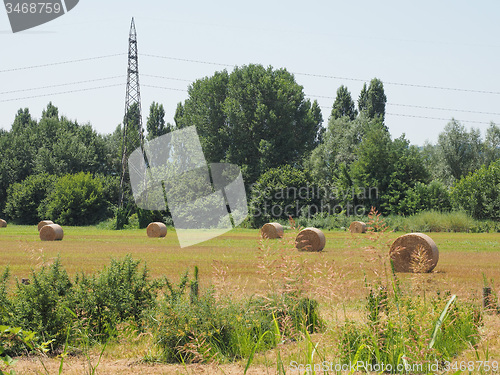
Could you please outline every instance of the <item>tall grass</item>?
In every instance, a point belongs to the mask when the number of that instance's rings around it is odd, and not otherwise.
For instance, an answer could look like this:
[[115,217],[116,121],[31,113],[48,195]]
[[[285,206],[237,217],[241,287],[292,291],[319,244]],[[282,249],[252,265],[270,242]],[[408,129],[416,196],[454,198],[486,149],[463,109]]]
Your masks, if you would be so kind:
[[[414,372],[428,373],[429,365],[451,360],[465,350],[476,345],[480,341],[479,328],[482,323],[481,307],[471,301],[459,300],[447,293],[429,297],[425,292],[425,278],[433,275],[421,274],[413,278],[413,283],[420,284],[412,288],[402,286],[387,256],[384,234],[388,229],[375,211],[370,214],[369,227],[379,229],[376,236],[371,236],[374,242],[368,250],[380,256],[372,258],[378,262],[379,270],[373,280],[365,279],[367,294],[365,303],[366,311],[363,321],[357,321],[347,318],[345,323],[341,326],[341,337],[339,343],[340,362],[346,364],[360,361],[371,368],[384,368],[389,372],[401,372],[400,369],[410,365]],[[419,257],[416,262],[426,263],[426,259]],[[415,264],[415,269],[419,270],[419,265]],[[415,371],[421,366],[421,370]]]

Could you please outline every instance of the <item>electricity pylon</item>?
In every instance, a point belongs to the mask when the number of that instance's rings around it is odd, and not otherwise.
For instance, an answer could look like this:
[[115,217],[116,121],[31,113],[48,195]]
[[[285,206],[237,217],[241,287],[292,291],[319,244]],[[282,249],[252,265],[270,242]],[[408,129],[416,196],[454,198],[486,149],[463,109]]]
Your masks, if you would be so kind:
[[122,152],[122,167],[120,185],[120,197],[119,208],[123,207],[125,191],[124,186],[129,182],[128,167],[128,158],[131,152],[138,147],[143,148],[144,138],[142,122],[141,102],[140,93],[138,60],[137,37],[134,20],[132,17],[129,38],[128,64],[125,106],[125,113],[123,123]]

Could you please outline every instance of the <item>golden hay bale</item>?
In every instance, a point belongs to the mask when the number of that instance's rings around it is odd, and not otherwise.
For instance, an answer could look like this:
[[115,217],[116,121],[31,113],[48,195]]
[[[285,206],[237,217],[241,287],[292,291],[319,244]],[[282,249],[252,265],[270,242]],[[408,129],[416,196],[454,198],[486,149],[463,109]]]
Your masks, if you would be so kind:
[[390,256],[393,262],[395,271],[398,272],[415,272],[413,273],[431,272],[437,264],[439,259],[439,252],[435,243],[428,235],[421,233],[410,233],[401,236],[396,239],[391,246],[390,251]]
[[0,220],[0,228],[4,228],[7,227],[7,222],[5,220],[1,219]]
[[148,225],[147,230],[147,235],[152,238],[165,237],[167,234],[167,228],[165,224],[161,222],[153,222]]
[[53,241],[62,240],[64,235],[62,227],[57,224],[49,224],[42,227],[39,234],[41,240],[44,241]]
[[278,223],[272,222],[274,223],[268,223],[264,225],[261,229],[261,234],[262,238],[274,239],[278,238],[282,238],[284,234],[284,229],[282,225]]
[[367,225],[363,222],[358,221],[354,221],[350,224],[349,229],[351,233],[365,233],[367,229]]
[[43,220],[45,221],[40,221],[38,224],[38,229],[39,233],[42,228],[43,227],[47,225],[54,224],[52,221],[48,220]]
[[326,243],[326,239],[324,234],[321,230],[312,227],[308,227],[300,231],[297,236],[295,241],[295,245],[298,250],[304,251],[308,251],[317,252],[322,251]]

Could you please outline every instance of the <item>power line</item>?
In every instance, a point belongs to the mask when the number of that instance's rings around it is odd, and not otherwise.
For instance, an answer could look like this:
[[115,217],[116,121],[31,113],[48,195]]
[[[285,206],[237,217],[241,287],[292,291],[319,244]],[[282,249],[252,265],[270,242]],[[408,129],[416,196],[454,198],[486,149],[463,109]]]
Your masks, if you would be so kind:
[[209,62],[200,60],[196,60],[184,58],[172,57],[168,56],[164,56],[149,54],[141,54],[141,56],[157,58],[185,62],[197,63],[209,65],[222,66],[231,67],[235,67],[235,65],[222,63]]
[[[474,93],[489,94],[500,95],[500,92],[496,91],[477,90],[471,89],[455,88],[438,86],[424,85],[407,83],[384,81],[382,81],[384,85],[393,85],[413,87],[420,88],[445,90],[454,91],[469,92]],[[355,78],[336,76],[307,73],[295,72],[292,74],[314,77],[319,78],[323,78],[339,80],[345,80],[365,82],[369,82],[370,80]]]
[[66,91],[53,93],[43,94],[31,96],[15,98],[7,99],[0,100],[0,102],[7,102],[19,100],[29,99],[43,97],[55,95],[67,94],[71,93],[88,91],[112,87],[123,86],[126,84],[122,83],[118,83],[120,84],[114,84],[103,86],[79,89]]
[[[411,108],[424,109],[444,111],[453,112],[458,112],[478,114],[491,115],[500,116],[500,113],[494,112],[475,111],[471,110],[456,109],[439,107],[423,106],[407,104],[393,103],[387,101],[386,105],[393,106],[407,107]],[[336,99],[336,97],[330,96],[326,96],[307,94],[307,96],[315,98]]]
[[[445,121],[451,121],[449,120],[451,119],[447,118],[430,117],[426,116],[410,115],[407,114],[389,113],[386,112],[385,115],[416,118],[427,119]],[[454,119],[460,122],[472,123],[481,124],[490,124],[491,122],[478,121],[468,120],[464,120]]]
[[140,76],[147,77],[165,79],[170,80],[174,80],[178,81],[189,82],[191,83],[195,80],[182,79],[178,78],[170,77],[155,75],[144,74],[140,74]]
[[470,113],[477,114],[491,115],[500,116],[500,113],[494,112],[475,111],[471,110],[454,109],[437,107],[423,106],[405,104],[391,103],[387,103],[387,105],[406,107],[416,108],[421,109],[426,109],[443,111],[456,112]]
[[74,63],[79,62],[96,60],[103,59],[111,57],[121,56],[126,55],[123,53],[118,53],[120,54],[116,54],[100,56],[80,59],[57,62],[31,66],[14,68],[0,70],[0,73],[10,72],[15,71],[26,70],[45,67],[60,65]]
[[168,87],[164,87],[152,85],[142,84],[142,87],[146,87],[153,88],[161,89],[173,91],[187,92],[188,91],[184,89],[172,88]]
[[[384,84],[393,85],[413,87],[419,88],[434,89],[454,91],[458,91],[475,93],[488,94],[500,95],[500,92],[496,91],[479,90],[447,87],[417,84],[397,82],[383,81]],[[231,67],[236,67],[236,65],[232,64],[211,62],[200,60],[173,57],[169,56],[164,56],[148,54],[142,54],[142,56],[180,61],[210,65],[222,66]],[[340,80],[346,80],[364,82],[369,82],[370,80],[358,78],[347,77],[327,75],[309,73],[295,72],[291,72],[292,74],[299,75],[321,78],[333,79]]]
[[123,76],[114,76],[112,77],[100,78],[96,79],[66,83],[53,85],[45,86],[34,88],[29,88],[16,90],[0,92],[0,95],[13,93],[30,91],[34,91],[43,89],[59,87],[73,85],[87,83],[101,81],[114,79],[119,78],[123,78]]
[[[478,90],[452,87],[448,87],[428,85],[416,84],[400,82],[383,81],[384,84],[388,85],[392,85],[441,90],[455,91],[477,93],[485,94],[500,95],[499,91]],[[71,60],[44,64],[24,67],[13,68],[0,70],[0,73],[32,69],[67,64],[79,62],[96,60],[126,55],[123,53],[114,54],[94,57]],[[141,54],[141,56],[187,62],[210,65],[232,67],[237,67],[234,64],[220,63],[206,61],[168,56],[164,56],[151,54]],[[340,80],[345,80],[363,82],[369,82],[370,80],[358,78],[328,75],[300,72],[290,72],[293,74],[313,77]],[[158,76],[159,79],[162,76]]]

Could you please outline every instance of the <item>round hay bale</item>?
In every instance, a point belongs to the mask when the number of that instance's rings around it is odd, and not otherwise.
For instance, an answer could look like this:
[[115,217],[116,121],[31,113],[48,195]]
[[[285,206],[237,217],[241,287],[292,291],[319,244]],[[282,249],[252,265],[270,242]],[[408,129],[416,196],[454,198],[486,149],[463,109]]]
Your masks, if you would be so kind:
[[45,221],[40,221],[38,224],[38,229],[39,233],[42,228],[43,227],[47,225],[54,224],[52,221],[48,220],[43,220]]
[[261,229],[261,234],[262,238],[272,239],[281,238],[283,237],[284,233],[284,229],[282,225],[278,223],[274,222],[272,223],[268,223],[264,225]]
[[0,228],[4,228],[7,227],[7,222],[5,220],[1,219],[0,220]]
[[431,272],[437,264],[439,259],[439,252],[435,243],[428,235],[421,233],[410,233],[401,236],[396,239],[391,246],[390,251],[390,256],[396,272],[411,272],[416,273]]
[[44,241],[55,241],[62,240],[64,235],[64,233],[62,227],[57,224],[49,224],[42,227],[39,234],[41,240]]
[[300,231],[297,236],[295,241],[295,245],[298,250],[303,251],[308,251],[317,252],[322,251],[326,243],[326,239],[324,234],[321,230],[312,227],[308,227]]
[[147,233],[148,237],[152,238],[165,237],[167,234],[167,228],[165,224],[161,222],[153,222],[148,225],[147,229]]
[[367,227],[367,226],[364,222],[358,221],[354,221],[350,224],[349,229],[351,233],[366,233]]

